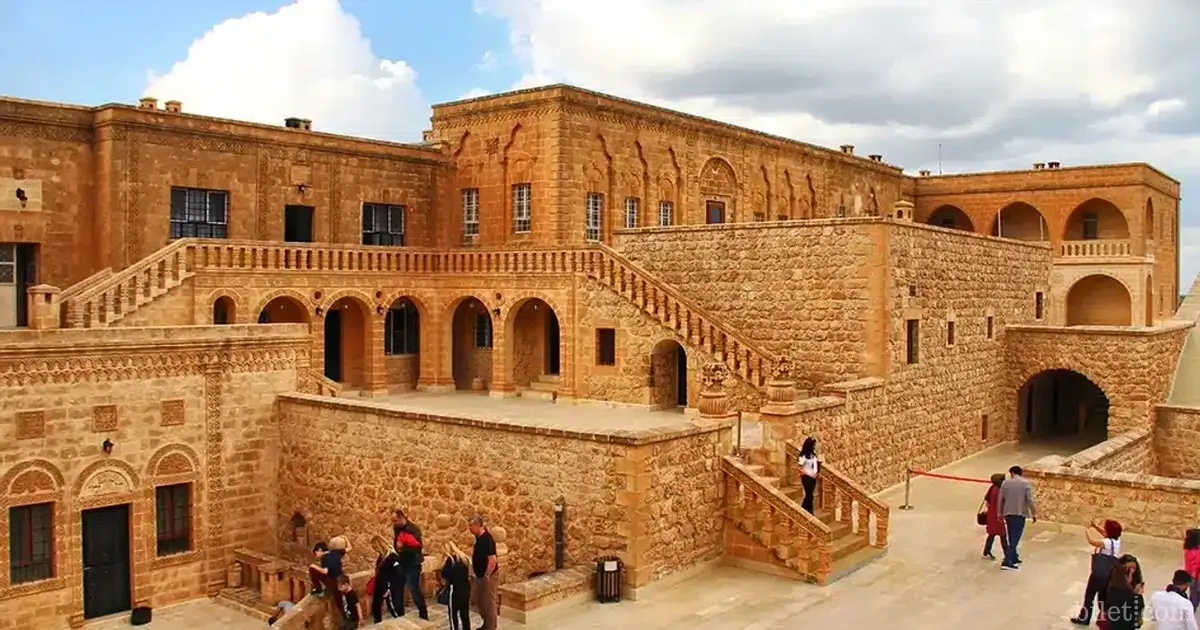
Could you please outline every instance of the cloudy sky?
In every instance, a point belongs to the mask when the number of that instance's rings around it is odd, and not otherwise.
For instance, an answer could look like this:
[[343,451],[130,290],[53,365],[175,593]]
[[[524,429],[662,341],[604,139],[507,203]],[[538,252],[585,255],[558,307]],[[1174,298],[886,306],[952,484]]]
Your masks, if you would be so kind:
[[275,123],[293,115],[312,119],[319,130],[414,141],[428,125],[429,103],[561,81],[650,102],[828,146],[850,143],[914,172],[937,166],[940,143],[944,172],[1027,167],[1031,162],[1058,160],[1065,165],[1146,160],[1183,182],[1181,285],[1185,291],[1200,269],[1200,205],[1186,199],[1200,187],[1200,43],[1195,36],[1200,0],[529,0],[218,0],[146,3],[129,0],[0,0],[0,36],[10,44],[0,59],[0,94],[87,104],[134,101],[143,94],[184,101],[186,111]]

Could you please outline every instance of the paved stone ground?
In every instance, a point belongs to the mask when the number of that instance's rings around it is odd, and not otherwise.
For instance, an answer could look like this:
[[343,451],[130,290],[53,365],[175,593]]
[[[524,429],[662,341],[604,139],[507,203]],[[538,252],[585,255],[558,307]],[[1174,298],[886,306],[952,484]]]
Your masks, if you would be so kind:
[[[220,605],[209,599],[202,599],[175,606],[154,610],[153,620],[150,624],[140,627],[149,630],[262,630],[268,626],[265,622]],[[90,630],[112,630],[130,628],[127,612],[86,626]]]

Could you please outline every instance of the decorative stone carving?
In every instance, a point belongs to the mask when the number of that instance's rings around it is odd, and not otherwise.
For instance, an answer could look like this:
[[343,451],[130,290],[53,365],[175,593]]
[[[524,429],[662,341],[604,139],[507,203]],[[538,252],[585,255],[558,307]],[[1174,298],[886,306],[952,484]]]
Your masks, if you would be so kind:
[[702,388],[698,405],[701,416],[707,418],[721,418],[730,416],[728,395],[724,389],[726,381],[730,379],[730,373],[728,367],[723,363],[710,363],[703,366],[701,376]]
[[36,410],[34,411],[21,411],[16,413],[16,439],[20,440],[25,439],[41,438],[45,436],[45,410]]
[[87,498],[113,494],[126,493],[132,491],[132,484],[128,478],[119,471],[111,468],[100,470],[92,475],[83,486],[81,493],[81,498]]
[[165,476],[189,473],[193,472],[192,465],[188,458],[184,455],[180,453],[169,453],[159,462],[155,474],[158,476]]
[[92,430],[95,432],[111,432],[116,430],[118,425],[117,405],[97,405],[93,407]]
[[729,368],[723,363],[717,362],[707,364],[702,367],[701,381],[705,391],[713,390],[718,391],[723,390],[723,387],[729,378]]
[[8,494],[14,496],[33,494],[44,492],[52,492],[56,490],[56,485],[52,477],[44,471],[35,469],[30,469],[19,475],[12,483],[8,490]]
[[486,139],[485,146],[485,150],[488,155],[494,155],[498,153],[500,148],[500,139],[501,138],[497,137]]
[[161,426],[176,426],[184,424],[186,415],[186,404],[184,400],[180,399],[174,400],[165,400],[161,402],[160,414],[161,420],[160,422]]

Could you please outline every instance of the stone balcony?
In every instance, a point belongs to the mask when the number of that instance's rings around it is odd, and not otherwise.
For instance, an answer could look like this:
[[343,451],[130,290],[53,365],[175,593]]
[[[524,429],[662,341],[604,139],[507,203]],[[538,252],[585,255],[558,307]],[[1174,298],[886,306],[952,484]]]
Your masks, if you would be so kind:
[[1148,242],[1141,253],[1136,250],[1132,241],[1128,239],[1095,239],[1091,240],[1068,240],[1060,243],[1056,262],[1070,264],[1090,263],[1098,261],[1127,262],[1133,263],[1150,262],[1154,261],[1154,248],[1152,243]]

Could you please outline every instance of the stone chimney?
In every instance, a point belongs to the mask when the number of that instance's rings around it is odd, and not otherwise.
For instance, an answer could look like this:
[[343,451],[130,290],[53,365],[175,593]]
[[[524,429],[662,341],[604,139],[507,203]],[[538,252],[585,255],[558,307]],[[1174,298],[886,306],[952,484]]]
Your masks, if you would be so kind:
[[165,102],[165,110],[170,113],[175,113],[177,114],[182,113],[182,102],[175,100],[170,100]]
[[904,200],[898,200],[893,205],[892,217],[894,220],[911,222],[913,219],[913,213],[914,203]]
[[142,97],[139,101],[139,108],[144,109],[152,110],[156,110],[158,102],[156,98],[150,97]]
[[312,121],[309,119],[301,119],[301,129],[305,131],[312,131]]
[[1045,168],[1045,164],[1041,162],[1035,162],[1033,165],[1034,170],[1042,170]]
[[1050,169],[1058,169],[1060,166],[1060,162],[1056,161],[1052,161],[1047,163],[1047,167]]
[[302,129],[302,121],[300,118],[290,117],[285,119],[284,123],[286,128],[293,129]]
[[878,154],[872,154],[868,156],[871,161],[881,163],[882,161],[882,155]]
[[919,173],[918,173],[920,177],[927,177],[931,175],[931,171],[929,170],[919,170]]
[[840,145],[840,149],[843,154],[853,155],[854,151],[854,145],[844,144],[846,145]]
[[61,319],[61,310],[59,298],[62,289],[51,285],[42,284],[28,288],[27,293],[29,320],[28,325],[30,329],[41,330],[56,329],[60,327]]

